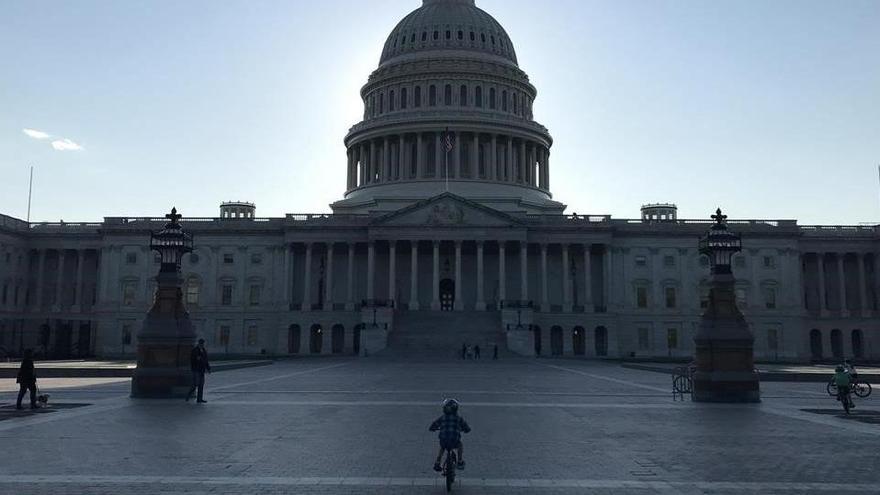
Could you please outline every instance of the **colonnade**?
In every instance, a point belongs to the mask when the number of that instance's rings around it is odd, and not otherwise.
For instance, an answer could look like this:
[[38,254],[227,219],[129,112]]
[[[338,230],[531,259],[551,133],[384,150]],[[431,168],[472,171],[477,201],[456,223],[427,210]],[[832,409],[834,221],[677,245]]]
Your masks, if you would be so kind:
[[[828,296],[834,293],[837,297],[837,310],[846,315],[855,307],[863,312],[880,309],[877,292],[880,287],[880,257],[877,253],[816,252],[803,255],[812,255],[815,259],[816,287],[818,294],[819,313],[824,316],[832,309]],[[848,282],[852,276],[856,277],[857,290],[854,295],[857,300],[852,300],[847,293]],[[855,273],[851,270],[847,271],[845,264],[847,258],[855,259]],[[826,274],[830,264],[834,273],[835,280],[829,280]],[[872,265],[873,282],[868,279],[869,273],[867,268]],[[873,288],[872,293],[868,293],[869,286]],[[832,282],[833,286],[829,287]]]
[[549,148],[542,143],[504,135],[475,132],[450,131],[452,138],[452,149],[447,153],[447,143],[443,131],[420,133],[406,133],[362,141],[351,146],[348,151],[348,190],[369,185],[408,180],[443,179],[448,176],[449,180],[470,179],[521,184],[549,191],[549,171],[550,155]]
[[[24,306],[24,293],[30,292],[29,306],[38,310],[43,308],[47,304],[51,304],[54,311],[64,309],[65,288],[69,287],[69,281],[66,275],[68,264],[75,266],[73,282],[73,291],[70,309],[77,311],[82,307],[85,301],[84,295],[85,289],[84,283],[86,258],[89,253],[98,251],[89,249],[36,249],[37,266],[35,276],[36,281],[34,286],[30,286],[31,278],[28,274],[30,263],[30,257],[25,257],[25,274],[23,278],[24,286],[18,288],[19,297],[18,306]],[[47,262],[50,252],[54,252],[57,262],[54,273],[49,273]],[[47,283],[53,287],[50,300],[46,301],[47,289]],[[8,298],[7,307],[10,307],[10,303],[15,304],[14,298]],[[54,278],[54,284],[49,284],[50,278]],[[95,266],[95,272],[99,271]]]

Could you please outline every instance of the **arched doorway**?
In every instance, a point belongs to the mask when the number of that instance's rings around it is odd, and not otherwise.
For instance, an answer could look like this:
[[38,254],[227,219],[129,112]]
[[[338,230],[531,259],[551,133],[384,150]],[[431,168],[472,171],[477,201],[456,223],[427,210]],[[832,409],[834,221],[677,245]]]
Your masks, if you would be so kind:
[[607,330],[604,326],[600,326],[595,329],[594,333],[595,339],[595,349],[596,355],[602,357],[607,356],[608,352],[608,339]]
[[332,330],[331,339],[331,346],[333,354],[342,354],[344,351],[344,340],[345,330],[343,325],[339,324],[333,326]]
[[857,328],[855,331],[854,329],[851,336],[852,344],[853,354],[855,358],[864,358],[864,341],[863,332]]
[[810,333],[810,341],[811,359],[815,361],[821,360],[823,357],[823,348],[822,337],[821,332],[817,329],[813,329]]
[[445,311],[449,312],[454,310],[455,296],[455,281],[448,279],[443,279],[440,283],[439,291],[440,297],[441,311]]
[[574,355],[579,356],[585,355],[586,345],[585,333],[585,329],[580,326],[576,326],[573,330],[572,337],[573,335],[573,349]]
[[359,324],[354,327],[353,331],[353,335],[352,350],[353,355],[360,355],[361,345],[361,336],[362,330],[364,326],[363,324]]
[[310,353],[315,354],[321,354],[323,346],[323,329],[320,324],[316,324],[311,327],[310,336]]
[[542,356],[542,330],[540,326],[534,325],[532,327],[534,343],[534,351],[536,356]]
[[837,359],[842,359],[844,355],[843,348],[843,343],[842,332],[838,329],[834,329],[831,333],[831,348],[833,357]]
[[300,326],[296,324],[289,325],[288,334],[288,354],[299,354],[301,345],[301,330]]
[[553,326],[551,329],[551,356],[563,356],[563,341],[564,337],[562,328],[558,326]]

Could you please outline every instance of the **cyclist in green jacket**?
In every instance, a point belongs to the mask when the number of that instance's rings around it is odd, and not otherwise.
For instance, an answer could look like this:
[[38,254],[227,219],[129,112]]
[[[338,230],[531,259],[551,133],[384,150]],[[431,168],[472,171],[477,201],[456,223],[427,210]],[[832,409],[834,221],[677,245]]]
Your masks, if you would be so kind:
[[835,370],[833,381],[837,388],[838,394],[837,400],[842,401],[844,400],[849,401],[850,407],[855,407],[850,397],[850,391],[852,380],[849,370],[842,365],[838,365]]

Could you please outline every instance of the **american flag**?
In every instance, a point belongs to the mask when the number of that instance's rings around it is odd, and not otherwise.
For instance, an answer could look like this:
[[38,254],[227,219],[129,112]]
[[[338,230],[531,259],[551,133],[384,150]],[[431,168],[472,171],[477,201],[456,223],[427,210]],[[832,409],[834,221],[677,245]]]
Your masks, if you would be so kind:
[[453,133],[449,132],[448,127],[446,130],[444,142],[445,142],[446,153],[451,152],[454,148],[455,137],[454,137]]

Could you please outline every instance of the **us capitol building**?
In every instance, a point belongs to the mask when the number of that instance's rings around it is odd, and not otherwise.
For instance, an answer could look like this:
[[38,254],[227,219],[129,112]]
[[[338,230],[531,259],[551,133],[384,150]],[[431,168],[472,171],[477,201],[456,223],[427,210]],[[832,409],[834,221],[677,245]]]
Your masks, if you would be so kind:
[[[196,250],[183,261],[185,300],[198,331],[214,355],[261,355],[362,354],[382,351],[450,355],[465,342],[523,355],[658,359],[691,356],[698,320],[707,302],[708,261],[697,253],[698,240],[712,224],[708,216],[717,205],[706,205],[706,220],[679,220],[674,204],[646,205],[636,219],[571,214],[551,195],[551,134],[532,117],[537,90],[519,66],[513,44],[503,27],[472,0],[424,0],[423,5],[405,17],[387,38],[379,64],[361,91],[365,115],[347,134],[346,192],[328,214],[290,214],[283,218],[258,218],[253,203],[222,203],[219,218],[184,218],[182,226],[195,236]],[[161,229],[165,219],[107,217],[100,224],[30,223],[0,214],[0,354],[17,354],[29,346],[48,358],[132,356],[138,330],[151,301],[159,264],[147,247],[150,232]],[[732,220],[729,225],[744,236],[744,251],[734,261],[738,300],[755,336],[756,358],[769,361],[804,361],[835,358],[880,359],[880,228],[860,226],[803,226],[792,220]]]

